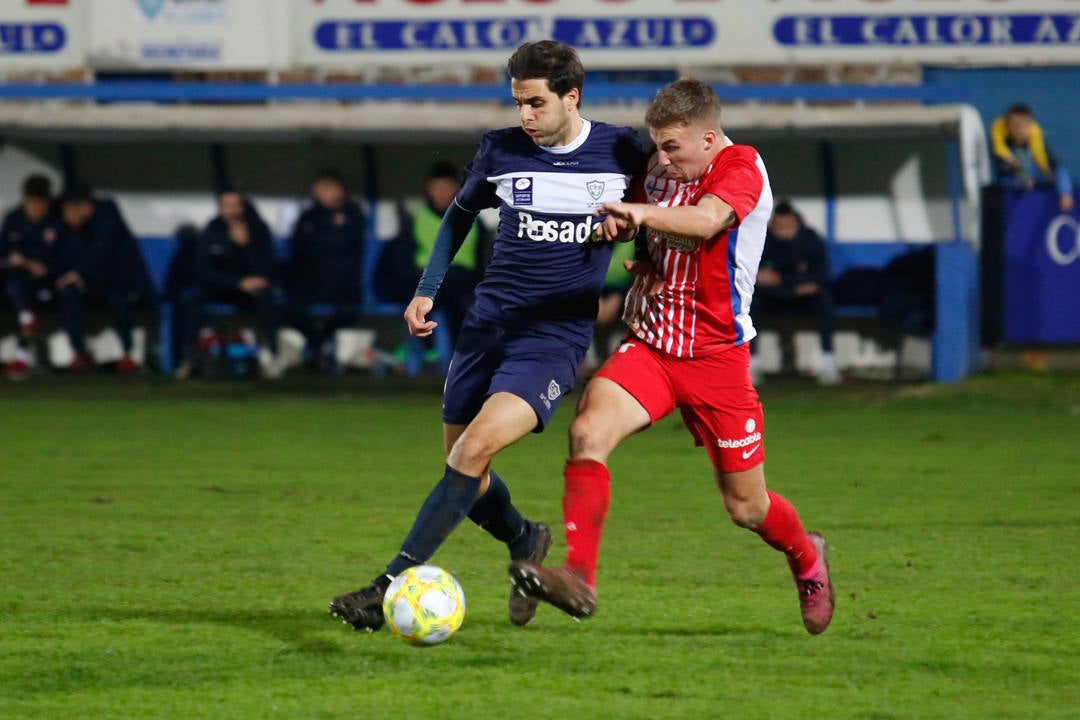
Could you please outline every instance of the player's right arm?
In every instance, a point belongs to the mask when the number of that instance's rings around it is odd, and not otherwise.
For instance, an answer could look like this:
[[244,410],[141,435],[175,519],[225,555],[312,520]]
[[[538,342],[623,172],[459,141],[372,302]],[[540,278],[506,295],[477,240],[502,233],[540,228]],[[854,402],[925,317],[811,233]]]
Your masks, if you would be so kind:
[[474,223],[477,214],[461,207],[455,199],[445,213],[439,226],[431,255],[419,282],[413,299],[409,304],[404,315],[410,334],[425,338],[437,327],[437,323],[426,318],[433,308],[434,299],[455,255],[464,242]]
[[452,261],[472,228],[480,209],[497,206],[498,200],[494,192],[494,187],[486,178],[491,174],[488,167],[495,133],[487,133],[480,141],[476,154],[464,170],[462,183],[456,197],[444,214],[438,230],[432,252],[413,297],[404,314],[411,335],[425,337],[431,334],[438,324],[426,318],[433,308],[435,297]]
[[618,219],[635,226],[646,226],[655,232],[683,237],[701,243],[709,240],[735,225],[738,219],[733,208],[723,200],[713,195],[704,195],[696,204],[673,207],[664,207],[650,204],[618,202],[604,204],[603,209]]

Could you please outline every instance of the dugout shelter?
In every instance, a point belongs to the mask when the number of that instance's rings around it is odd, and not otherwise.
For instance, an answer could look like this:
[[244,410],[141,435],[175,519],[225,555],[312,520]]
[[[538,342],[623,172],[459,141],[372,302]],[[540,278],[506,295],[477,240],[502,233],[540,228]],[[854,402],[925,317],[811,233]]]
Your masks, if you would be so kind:
[[[424,168],[437,156],[464,163],[484,130],[515,124],[516,116],[502,85],[316,85],[149,82],[116,82],[94,84],[0,85],[0,132],[6,152],[43,162],[62,177],[80,177],[118,200],[139,236],[155,279],[160,282],[174,247],[174,226],[185,219],[198,223],[213,214],[210,189],[224,176],[251,191],[279,235],[286,235],[293,207],[314,169],[330,163],[341,167],[369,208],[369,272],[382,243],[394,234],[388,199],[416,193]],[[756,145],[767,162],[775,195],[791,198],[829,243],[834,276],[850,266],[879,266],[910,248],[933,243],[936,262],[936,309],[929,374],[941,382],[959,381],[978,366],[978,255],[980,187],[988,180],[985,132],[977,111],[961,103],[930,104],[956,95],[932,87],[716,86],[725,104],[723,127],[736,141]],[[583,111],[587,116],[641,128],[645,106],[660,83],[590,83]],[[399,311],[366,292],[365,312],[394,315]],[[12,170],[0,161],[4,200],[11,204]],[[869,308],[845,307],[840,314],[869,315]]]

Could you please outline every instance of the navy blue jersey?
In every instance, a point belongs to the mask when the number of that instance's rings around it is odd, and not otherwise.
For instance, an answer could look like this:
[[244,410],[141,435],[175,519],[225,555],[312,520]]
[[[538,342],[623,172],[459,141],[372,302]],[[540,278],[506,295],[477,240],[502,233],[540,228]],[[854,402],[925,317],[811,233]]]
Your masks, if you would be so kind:
[[595,214],[605,202],[622,200],[632,175],[639,170],[645,159],[638,135],[632,128],[587,121],[578,139],[565,147],[549,148],[538,146],[519,126],[485,133],[471,162],[467,165],[456,201],[463,209],[475,212],[488,207],[500,207],[500,220],[490,263],[476,289],[472,313],[486,323],[509,327],[526,322],[545,321],[567,322],[566,330],[587,343],[612,252],[612,243],[592,241],[598,219]]
[[0,260],[6,260],[8,255],[17,252],[29,259],[42,262],[47,266],[50,275],[58,275],[72,269],[71,245],[65,241],[59,218],[51,213],[37,223],[31,222],[20,204],[6,214],[0,227]]

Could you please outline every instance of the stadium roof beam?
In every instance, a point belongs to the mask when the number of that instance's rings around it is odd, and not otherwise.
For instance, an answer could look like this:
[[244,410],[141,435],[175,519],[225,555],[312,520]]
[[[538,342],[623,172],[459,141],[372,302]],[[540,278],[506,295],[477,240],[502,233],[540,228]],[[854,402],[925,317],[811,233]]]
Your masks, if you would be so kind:
[[[231,104],[89,103],[58,100],[0,102],[0,133],[8,139],[91,142],[172,140],[222,142],[292,142],[319,138],[371,142],[421,143],[444,140],[475,140],[487,129],[517,124],[515,110],[495,102],[439,102],[375,101],[354,103],[296,102],[249,105]],[[852,105],[747,103],[725,106],[723,126],[744,141],[765,137],[955,137],[966,105],[873,104]],[[588,104],[584,114],[613,123],[642,127],[645,102]]]

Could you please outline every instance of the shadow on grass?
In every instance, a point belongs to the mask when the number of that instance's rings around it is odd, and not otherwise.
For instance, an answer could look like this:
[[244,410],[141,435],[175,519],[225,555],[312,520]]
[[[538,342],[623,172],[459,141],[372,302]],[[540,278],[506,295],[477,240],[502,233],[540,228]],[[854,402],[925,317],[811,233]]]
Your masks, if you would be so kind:
[[[87,608],[82,613],[87,619],[94,620],[104,619],[121,621],[142,620],[171,625],[210,625],[227,626],[268,636],[292,646],[292,651],[325,654],[344,652],[347,638],[368,636],[367,632],[356,632],[328,614],[305,610],[296,611],[284,610],[253,610],[249,611],[187,608],[183,609],[141,610],[126,608]],[[324,634],[336,630],[342,632],[342,640],[324,638]]]

